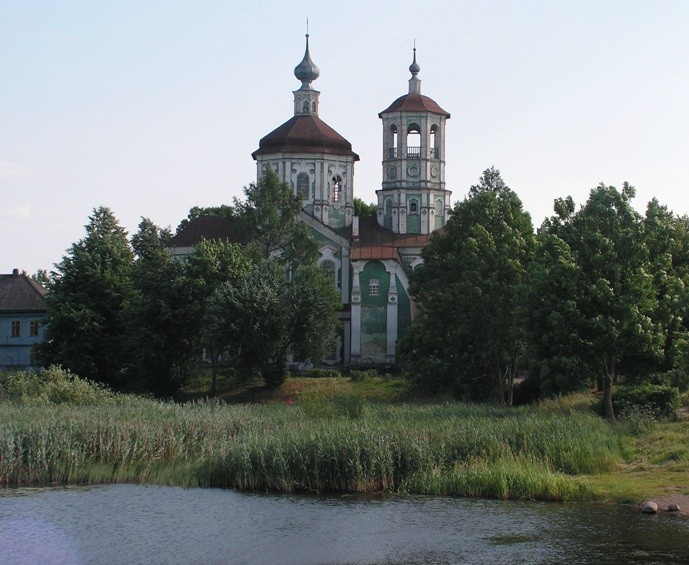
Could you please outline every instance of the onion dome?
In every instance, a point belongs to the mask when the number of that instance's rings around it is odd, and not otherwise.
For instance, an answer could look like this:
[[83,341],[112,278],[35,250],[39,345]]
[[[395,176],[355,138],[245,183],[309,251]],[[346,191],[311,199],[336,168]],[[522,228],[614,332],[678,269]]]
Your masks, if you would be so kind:
[[420,71],[420,67],[416,60],[416,49],[414,46],[413,53],[413,61],[409,68],[409,70],[414,78],[415,77]]
[[310,82],[317,79],[320,74],[319,68],[314,64],[310,57],[308,39],[310,34],[306,33],[306,47],[304,56],[302,61],[295,67],[294,72],[296,78],[302,82],[302,86],[308,86]]

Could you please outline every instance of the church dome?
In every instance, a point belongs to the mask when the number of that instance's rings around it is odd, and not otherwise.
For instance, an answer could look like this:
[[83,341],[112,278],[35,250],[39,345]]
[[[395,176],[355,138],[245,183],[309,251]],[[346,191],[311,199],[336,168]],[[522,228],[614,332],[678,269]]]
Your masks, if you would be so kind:
[[430,97],[416,93],[410,93],[402,96],[397,99],[386,109],[379,113],[379,117],[385,114],[396,112],[428,112],[443,115],[447,118],[450,118],[450,114],[444,110],[433,100]]
[[299,115],[292,118],[262,138],[259,143],[259,149],[252,153],[254,160],[259,155],[287,152],[294,153],[312,153],[353,156],[358,162],[359,156],[352,151],[351,143],[334,130],[316,115]]

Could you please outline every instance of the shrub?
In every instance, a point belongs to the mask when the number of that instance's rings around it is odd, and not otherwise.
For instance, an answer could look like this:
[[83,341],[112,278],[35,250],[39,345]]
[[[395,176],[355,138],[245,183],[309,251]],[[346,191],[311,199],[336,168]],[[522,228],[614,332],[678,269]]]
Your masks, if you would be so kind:
[[58,366],[54,365],[36,372],[32,371],[21,371],[9,373],[5,379],[4,391],[9,399],[20,403],[41,404],[57,404],[92,405],[106,403],[113,401],[115,396],[111,391],[102,385],[79,377]]
[[303,377],[314,378],[334,378],[342,376],[338,370],[325,368],[311,368],[313,369],[308,369],[303,372]]
[[632,410],[632,407],[646,407],[653,414],[656,419],[675,419],[677,415],[677,411],[681,404],[679,390],[677,387],[662,385],[647,384],[643,385],[626,387],[618,387],[613,397],[613,406],[616,412],[623,417],[626,411]]
[[365,370],[351,370],[349,374],[350,374],[350,379],[355,382],[360,382],[368,378],[374,377],[378,377],[378,371],[374,369],[369,369]]

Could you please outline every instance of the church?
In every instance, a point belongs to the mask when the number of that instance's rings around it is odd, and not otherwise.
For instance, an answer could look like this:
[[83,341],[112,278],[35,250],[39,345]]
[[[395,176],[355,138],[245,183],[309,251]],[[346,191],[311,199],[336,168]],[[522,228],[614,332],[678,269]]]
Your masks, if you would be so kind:
[[[354,167],[359,158],[348,141],[319,117],[319,92],[312,85],[321,72],[311,59],[307,33],[305,55],[293,72],[302,85],[294,93],[294,116],[261,139],[257,150],[252,153],[259,181],[270,167],[302,200],[300,218],[319,245],[319,264],[330,276],[341,295],[342,305],[339,315],[342,326],[331,354],[323,363],[336,366],[391,364],[395,362],[396,345],[414,316],[415,305],[409,294],[409,274],[422,262],[421,250],[435,230],[442,228],[448,219],[451,192],[445,188],[445,124],[450,115],[433,100],[422,94],[415,48],[407,93],[398,98],[379,114],[383,128],[381,189],[377,190],[377,217],[354,216]],[[186,255],[201,238],[235,240],[237,234],[223,233],[222,218],[206,218],[194,220],[172,240],[173,254]]]

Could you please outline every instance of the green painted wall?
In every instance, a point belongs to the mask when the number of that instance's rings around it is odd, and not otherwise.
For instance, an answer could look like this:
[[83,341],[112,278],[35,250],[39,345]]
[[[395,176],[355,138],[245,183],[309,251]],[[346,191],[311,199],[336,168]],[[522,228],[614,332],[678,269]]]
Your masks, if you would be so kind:
[[332,206],[328,209],[329,225],[335,227],[344,227],[345,223],[345,210],[343,206],[343,208],[337,209]]
[[[362,292],[361,325],[361,355],[364,362],[370,359],[376,359],[381,360],[385,358],[387,346],[387,302],[390,277],[383,264],[379,261],[368,261],[360,275],[360,284]],[[379,296],[373,296],[369,295],[369,283],[372,278],[379,280]]]

